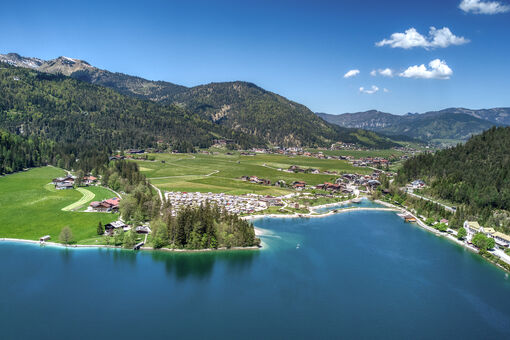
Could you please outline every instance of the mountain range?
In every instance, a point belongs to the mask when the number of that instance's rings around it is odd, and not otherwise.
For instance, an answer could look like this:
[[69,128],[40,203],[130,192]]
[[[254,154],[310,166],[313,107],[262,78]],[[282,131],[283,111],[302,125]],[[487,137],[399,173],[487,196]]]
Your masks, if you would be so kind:
[[[121,97],[115,98],[114,106],[120,116],[123,105],[128,105],[126,116],[136,118],[136,107],[149,105],[151,113],[163,110],[152,106],[156,104],[167,109],[169,121],[186,126],[187,131],[191,131],[194,124],[200,128],[200,138],[191,138],[194,142],[199,141],[201,145],[210,144],[214,138],[222,138],[233,139],[242,146],[269,144],[284,146],[327,146],[339,141],[359,144],[364,146],[386,148],[396,145],[391,139],[374,132],[355,128],[346,128],[326,122],[306,107],[247,82],[240,81],[208,84],[194,87],[187,87],[163,81],[153,81],[120,73],[115,73],[97,68],[82,60],[66,57],[60,57],[50,60],[26,57],[13,53],[0,55],[0,61],[18,69],[28,69],[57,76],[52,78],[44,79],[40,76],[23,75],[24,79],[35,81],[42,97],[49,102],[53,101],[52,94],[45,92],[45,86],[58,88],[62,91],[80,91],[65,95],[69,98],[75,98],[76,103],[67,103],[67,106],[74,106],[78,119],[84,119],[77,113],[90,111],[90,107],[79,107],[78,103],[84,102],[78,96],[87,96],[89,91],[92,97],[101,97],[98,93],[99,89],[107,87],[124,96],[132,97],[132,101]],[[170,135],[161,131],[151,131],[147,128],[143,133],[145,139],[149,138],[152,142],[158,138],[168,141]],[[21,124],[31,124],[31,132],[37,131],[37,127],[30,115],[23,115],[26,122],[16,115],[18,126],[10,126],[11,130],[19,129]],[[90,83],[93,87],[80,86],[76,83],[66,81],[61,77],[70,78],[86,83]],[[65,109],[59,107],[62,115],[57,118],[67,124],[70,115],[65,115]],[[104,115],[110,108],[97,105],[93,108],[99,110],[98,117]],[[23,103],[32,110],[37,107],[33,102]],[[125,123],[125,128],[129,130],[138,128]],[[21,92],[20,97],[30,96],[30,92]],[[162,121],[161,112],[154,121]],[[11,68],[10,75],[16,78],[15,73]],[[11,96],[16,97],[16,93],[10,89]],[[8,83],[9,79],[5,79],[5,86],[10,87]],[[9,103],[3,110],[11,108]],[[110,99],[101,98],[104,103]],[[144,113],[145,119],[152,119]],[[87,122],[93,123],[88,116]],[[140,103],[132,102],[139,99]],[[58,85],[50,82],[60,82]]]
[[419,114],[417,113],[413,114],[397,115],[374,110],[354,113],[347,113],[336,115],[321,113],[317,113],[318,116],[331,123],[344,127],[365,129],[375,131],[389,136],[404,135],[420,139],[424,141],[439,142],[454,142],[466,140],[471,136],[477,134],[494,126],[499,126],[510,125],[510,108],[499,108],[475,110],[460,108],[449,108],[438,111],[433,111]]

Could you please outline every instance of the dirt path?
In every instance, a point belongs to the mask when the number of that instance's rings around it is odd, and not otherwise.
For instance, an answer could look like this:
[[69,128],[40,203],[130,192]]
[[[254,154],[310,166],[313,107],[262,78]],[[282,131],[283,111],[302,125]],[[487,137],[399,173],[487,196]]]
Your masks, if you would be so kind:
[[74,209],[78,208],[94,198],[95,194],[92,192],[84,188],[77,188],[76,190],[82,193],[83,194],[82,198],[78,201],[67,206],[63,208],[62,207],[62,211],[70,211]]

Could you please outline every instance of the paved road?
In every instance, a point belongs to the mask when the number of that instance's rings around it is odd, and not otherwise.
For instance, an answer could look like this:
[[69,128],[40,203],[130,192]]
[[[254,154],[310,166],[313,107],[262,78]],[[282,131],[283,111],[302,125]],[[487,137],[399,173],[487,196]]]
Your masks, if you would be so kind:
[[418,198],[425,200],[430,201],[444,207],[447,210],[451,212],[455,212],[456,211],[453,207],[445,205],[445,204],[439,202],[432,199],[427,198],[408,191],[407,194],[411,195]]

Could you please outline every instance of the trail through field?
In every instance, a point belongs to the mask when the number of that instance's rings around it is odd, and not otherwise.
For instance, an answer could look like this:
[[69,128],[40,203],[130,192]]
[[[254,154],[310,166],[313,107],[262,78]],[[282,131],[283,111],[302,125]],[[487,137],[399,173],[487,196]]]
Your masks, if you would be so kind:
[[62,207],[62,211],[70,211],[79,207],[91,200],[95,197],[94,193],[86,189],[82,188],[78,188],[75,190],[77,190],[83,194],[83,197],[78,201],[67,206],[63,208]]
[[150,177],[148,178],[153,180],[156,179],[166,179],[171,178],[188,177],[209,177],[212,175],[221,172],[218,170],[216,170],[208,174],[202,175],[178,175],[174,176],[156,177]]

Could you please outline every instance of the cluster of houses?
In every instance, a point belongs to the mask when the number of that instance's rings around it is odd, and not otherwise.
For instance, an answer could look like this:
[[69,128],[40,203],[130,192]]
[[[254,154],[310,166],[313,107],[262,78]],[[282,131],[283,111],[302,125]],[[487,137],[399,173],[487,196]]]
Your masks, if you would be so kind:
[[409,186],[408,184],[408,188],[413,189],[420,189],[425,187],[426,185],[424,181],[420,179],[413,181]]
[[181,208],[192,206],[198,206],[206,203],[218,205],[231,213],[241,214],[244,213],[252,213],[264,210],[271,206],[283,206],[283,201],[279,198],[268,196],[264,196],[252,194],[239,196],[222,193],[178,192],[166,192],[165,195],[166,199],[171,203],[172,209],[172,214],[175,215]]
[[88,211],[99,212],[114,212],[118,211],[120,200],[120,198],[116,197],[108,199],[101,201],[95,201],[91,202],[89,206]]
[[[107,224],[103,227],[105,227],[105,234],[108,235],[112,235],[114,234],[116,230],[122,230],[125,232],[131,230],[131,226],[127,225],[123,221],[119,220]],[[149,226],[142,225],[135,227],[135,231],[140,234],[148,234],[152,231],[151,230]]]
[[364,167],[368,166],[369,167],[373,167],[386,166],[390,164],[389,160],[384,158],[378,157],[366,157],[364,158],[356,159],[350,160],[350,161],[353,166],[360,167]]
[[[60,177],[56,178],[52,180],[52,184],[56,186],[54,187],[58,190],[73,189],[76,183],[77,178],[76,177],[71,175],[66,175],[68,176]],[[90,175],[88,176],[84,176],[81,181],[81,185],[93,185],[98,182],[98,178],[95,177]]]
[[499,247],[506,248],[510,246],[510,236],[500,232],[496,232],[493,228],[484,227],[480,226],[478,222],[474,221],[465,221],[463,225],[467,233],[466,239],[470,243],[475,234],[482,233],[489,237],[493,238],[495,242]]
[[366,191],[370,191],[376,188],[381,184],[378,179],[380,172],[375,172],[371,175],[345,174],[334,182],[336,183],[325,182],[325,183],[316,185],[315,189],[321,190],[325,190],[333,192],[340,192],[344,194],[354,194],[354,187],[365,187]]
[[296,165],[291,165],[287,170],[279,169],[277,170],[282,171],[283,171],[291,173],[303,173],[320,174],[320,170],[315,168],[309,168],[305,169],[300,167]]

